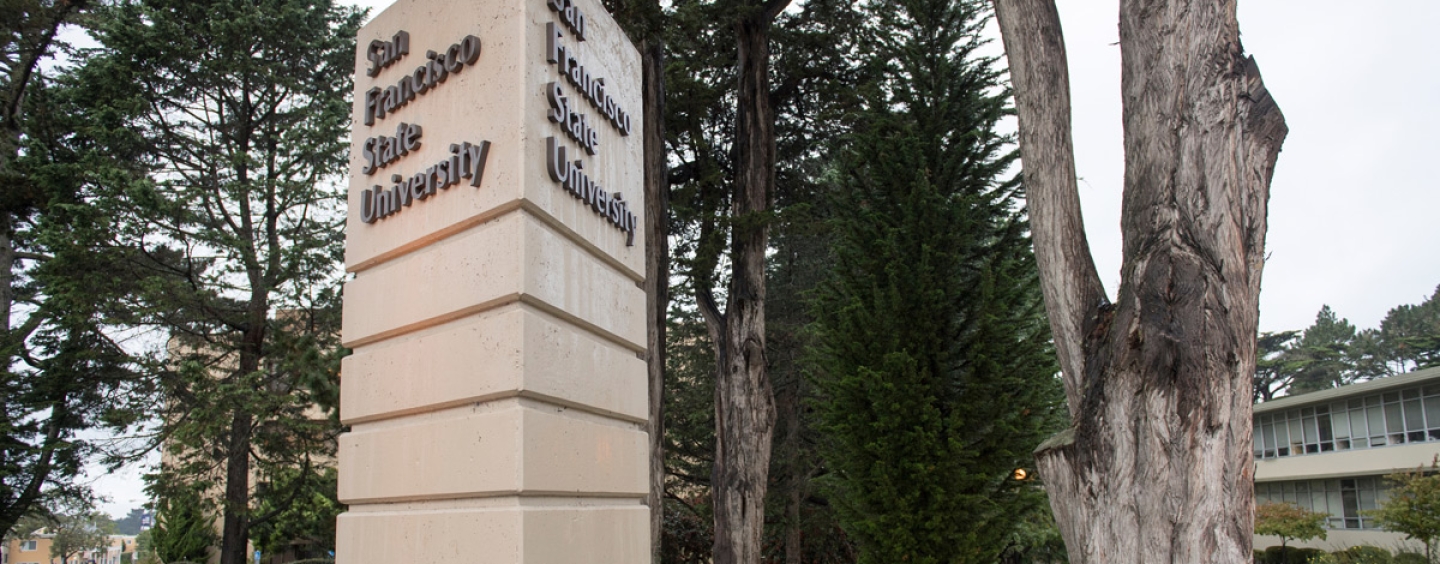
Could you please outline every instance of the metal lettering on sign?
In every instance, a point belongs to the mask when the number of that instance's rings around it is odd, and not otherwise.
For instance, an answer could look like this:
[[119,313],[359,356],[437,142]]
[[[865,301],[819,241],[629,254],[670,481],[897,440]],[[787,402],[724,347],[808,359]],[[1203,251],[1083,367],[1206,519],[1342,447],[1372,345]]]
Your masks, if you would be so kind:
[[426,56],[428,62],[418,67],[411,73],[404,76],[394,85],[384,88],[375,87],[366,92],[363,124],[372,126],[377,119],[382,119],[445,82],[449,75],[460,73],[464,67],[475,63],[481,52],[481,40],[473,35],[469,35],[457,43],[453,44],[443,52],[427,51]]

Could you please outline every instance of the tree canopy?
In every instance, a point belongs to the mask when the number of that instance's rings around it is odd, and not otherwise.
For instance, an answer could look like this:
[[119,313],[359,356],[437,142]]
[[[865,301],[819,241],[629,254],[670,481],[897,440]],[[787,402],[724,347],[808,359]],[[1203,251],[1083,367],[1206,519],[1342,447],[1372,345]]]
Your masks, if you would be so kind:
[[815,357],[809,366],[816,382],[821,451],[829,473],[824,477],[847,534],[859,545],[859,562],[994,562],[1021,516],[1041,508],[1042,497],[1030,484],[1012,478],[1016,469],[1033,467],[1030,451],[1058,428],[1060,391],[1016,178],[1006,173],[1016,156],[996,126],[1006,114],[1007,101],[994,60],[978,54],[989,6],[973,1],[918,0],[866,3],[863,102],[852,133],[837,144],[839,164],[830,202],[833,266],[814,294]]
[[1372,379],[1440,366],[1440,286],[1437,291],[1417,304],[1403,304],[1390,309],[1377,328],[1358,329],[1327,305],[1322,307],[1312,325],[1304,329],[1261,334],[1257,340],[1258,356],[1254,382],[1255,401],[1266,401],[1281,395],[1291,395],[1326,389]]
[[1289,540],[1306,540],[1314,538],[1327,539],[1325,524],[1329,517],[1329,513],[1310,511],[1292,503],[1278,502],[1268,502],[1256,506],[1255,534],[1278,536],[1285,547]]
[[334,452],[339,357],[338,328],[344,214],[342,174],[345,169],[355,35],[363,14],[325,0],[121,0],[97,12],[93,25],[98,46],[78,71],[97,107],[138,140],[143,178],[105,194],[104,208],[115,214],[119,245],[135,255],[124,272],[138,282],[130,310],[133,324],[157,329],[169,341],[149,359],[147,369],[162,394],[160,418],[168,462],[151,488],[163,498],[171,487],[221,492],[221,563],[247,563],[250,527],[276,517],[285,507],[258,514],[252,500],[256,483],[302,488],[305,480],[283,479],[284,471],[311,467]]
[[93,203],[98,191],[128,179],[133,146],[119,141],[102,148],[94,140],[107,134],[105,117],[84,106],[85,91],[78,85],[70,65],[54,64],[55,53],[71,49],[57,38],[60,29],[93,10],[95,1],[20,0],[7,3],[0,18],[0,157],[0,530],[7,531],[25,514],[87,499],[87,488],[75,480],[87,460],[100,453],[99,443],[80,431],[102,427],[121,430],[135,421],[147,396],[113,327],[128,289],[127,280],[113,276],[124,256],[115,246],[113,216]]
[[1385,529],[1404,534],[1409,538],[1419,540],[1425,545],[1427,561],[1434,561],[1435,545],[1440,538],[1440,457],[1427,467],[1423,466],[1412,471],[1396,473],[1386,476],[1386,480],[1392,485],[1387,498],[1381,502],[1379,508],[1368,512],[1379,526]]

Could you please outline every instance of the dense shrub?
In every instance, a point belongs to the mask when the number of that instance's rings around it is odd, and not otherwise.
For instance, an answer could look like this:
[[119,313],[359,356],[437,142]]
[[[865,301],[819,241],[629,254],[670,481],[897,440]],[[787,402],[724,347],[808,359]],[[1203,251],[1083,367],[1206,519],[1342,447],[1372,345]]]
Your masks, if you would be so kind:
[[1396,555],[1392,560],[1393,564],[1428,564],[1426,557],[1422,554],[1413,552],[1403,552]]
[[1326,552],[1321,549],[1293,547],[1272,546],[1267,548],[1262,552],[1257,551],[1256,558],[1257,564],[1307,564],[1314,560],[1328,556]]
[[1339,550],[1312,561],[1309,564],[1394,564],[1394,558],[1388,550],[1372,546],[1361,545]]
[[1352,547],[1331,553],[1335,564],[1393,564],[1394,559],[1389,551],[1378,547],[1361,545]]

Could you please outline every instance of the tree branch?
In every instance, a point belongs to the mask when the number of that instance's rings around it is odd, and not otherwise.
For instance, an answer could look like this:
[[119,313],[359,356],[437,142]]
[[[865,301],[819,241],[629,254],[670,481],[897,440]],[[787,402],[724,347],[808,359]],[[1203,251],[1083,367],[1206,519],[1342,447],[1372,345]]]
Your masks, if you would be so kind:
[[1077,412],[1085,382],[1086,341],[1095,325],[1102,306],[1109,304],[1086,241],[1079,199],[1071,135],[1068,67],[1059,17],[1053,0],[993,0],[1015,89],[1023,175],[1043,293],[1064,379],[1066,394],[1072,417]]
[[705,281],[692,276],[692,283],[695,292],[697,305],[705,321],[708,334],[711,338],[718,358],[722,358],[725,347],[725,316],[719,309],[712,290]]
[[[88,1],[82,0],[73,0],[66,2],[60,2],[53,19],[34,46],[31,52],[22,56],[22,62],[17,76],[13,80],[2,118],[8,127],[19,127],[14,123],[15,117],[19,114],[24,92],[40,61],[52,44],[60,26],[71,12],[83,8]],[[18,50],[23,53],[23,48]],[[23,35],[19,40],[23,41]]]

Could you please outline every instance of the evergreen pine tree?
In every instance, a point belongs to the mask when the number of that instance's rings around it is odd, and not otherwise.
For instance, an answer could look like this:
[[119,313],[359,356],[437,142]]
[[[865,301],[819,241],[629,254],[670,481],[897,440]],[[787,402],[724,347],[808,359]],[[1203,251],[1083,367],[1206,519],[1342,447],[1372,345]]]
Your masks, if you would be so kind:
[[1415,370],[1440,366],[1440,287],[1429,298],[1416,305],[1403,304],[1389,310],[1377,329],[1368,329],[1360,332],[1353,342],[1355,368],[1359,376],[1373,378],[1405,373]]
[[896,3],[871,2],[870,60],[873,78],[862,85],[867,105],[843,151],[834,207],[835,273],[815,294],[815,381],[822,397],[816,404],[826,436],[823,445],[832,497],[847,532],[859,545],[861,563],[993,562],[1022,514],[1042,508],[1036,487],[1013,478],[1016,469],[1032,466],[1030,451],[1058,425],[1059,384],[1016,180],[1002,177],[1015,158],[995,126],[1006,114],[1006,92],[994,60],[977,54],[987,5],[973,0],[909,0]]
[[207,510],[212,506],[192,488],[170,488],[158,501],[156,522],[149,532],[153,552],[163,562],[169,563],[186,562],[207,562],[210,549],[216,545],[216,537],[213,525],[214,521]]
[[25,515],[88,498],[88,485],[76,478],[105,444],[82,431],[99,427],[122,428],[136,420],[135,400],[142,397],[126,354],[117,343],[110,317],[118,298],[126,294],[125,281],[112,275],[118,255],[114,250],[111,217],[92,203],[96,185],[123,176],[128,151],[120,146],[104,152],[85,142],[92,124],[74,102],[80,93],[74,86],[72,67],[54,60],[54,54],[71,49],[58,36],[61,27],[82,19],[96,2],[44,0],[7,1],[0,13],[0,174],[0,533],[8,533]]
[[1288,390],[1291,395],[1332,388],[1351,383],[1355,380],[1355,365],[1353,361],[1353,349],[1357,334],[1355,327],[1346,319],[1337,316],[1329,306],[1325,304],[1317,314],[1315,322],[1302,333],[1300,338],[1287,353],[1296,372]]
[[[159,327],[170,341],[152,365],[164,393],[162,420],[168,456],[154,489],[192,488],[219,496],[220,564],[245,564],[251,527],[277,517],[311,484],[288,473],[333,455],[339,426],[334,414],[341,348],[338,343],[344,189],[339,175],[345,168],[356,33],[363,14],[326,0],[122,0],[100,11],[94,22],[99,47],[83,67],[98,104],[144,140],[148,179],[112,196],[126,244],[139,258],[134,272],[139,321]],[[281,503],[257,507],[253,495],[259,485],[297,493],[268,497]],[[329,419],[316,417],[316,405],[332,413]]]

